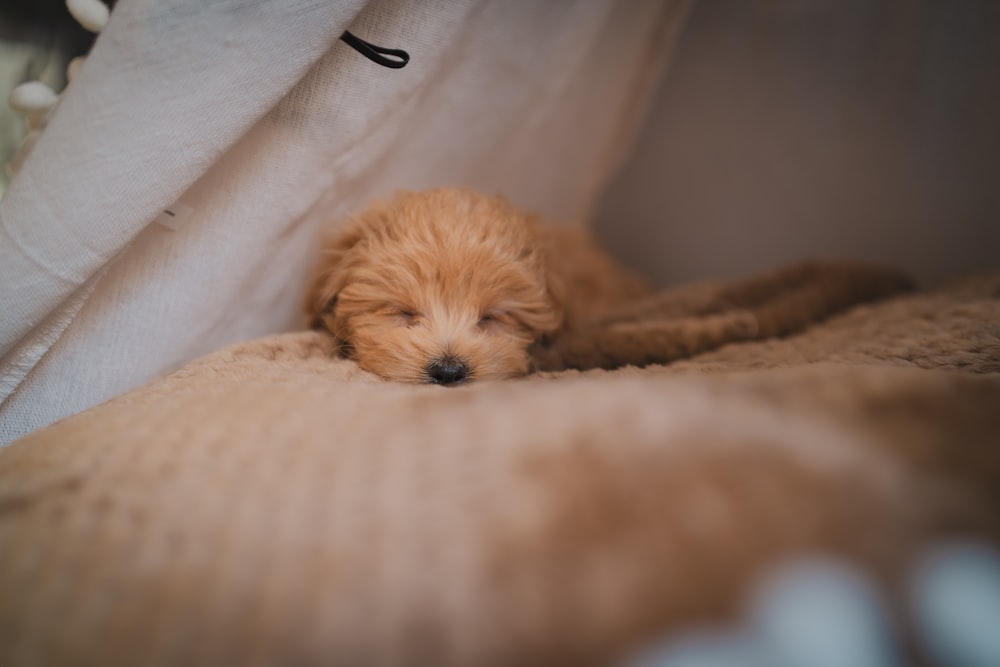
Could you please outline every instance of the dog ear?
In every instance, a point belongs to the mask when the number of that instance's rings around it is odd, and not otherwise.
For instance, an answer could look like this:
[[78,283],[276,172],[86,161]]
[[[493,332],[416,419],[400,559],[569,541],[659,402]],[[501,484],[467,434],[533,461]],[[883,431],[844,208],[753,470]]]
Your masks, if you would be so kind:
[[561,262],[560,249],[555,233],[551,229],[540,235],[537,242],[541,249],[541,256],[543,264],[543,274],[546,296],[550,303],[552,318],[549,325],[555,325],[545,331],[539,332],[539,339],[544,341],[550,339],[558,334],[560,330],[564,329],[569,315],[567,301],[566,272]]
[[[546,261],[545,268],[545,283],[546,295],[550,303],[551,311],[551,318],[549,324],[554,326],[538,333],[538,339],[543,342],[547,342],[557,335],[564,327],[566,320],[566,310],[565,285],[562,276],[554,268],[550,261]],[[546,255],[551,252],[551,248],[546,248]]]
[[508,302],[511,317],[516,321],[523,331],[527,332],[536,343],[545,344],[556,336],[565,327],[564,314],[565,292],[562,279],[557,271],[552,270],[549,264],[543,261],[536,268],[539,281],[528,297],[521,301]]
[[365,236],[360,224],[355,224],[324,245],[319,259],[312,273],[306,293],[305,310],[310,328],[319,329],[324,328],[324,320],[335,311],[338,293],[345,283],[344,259],[349,253]]
[[521,303],[512,307],[512,315],[536,342],[543,343],[556,336],[565,324],[566,292],[561,261],[549,232],[541,232],[533,215],[525,217],[532,230],[531,243],[525,246],[518,260],[530,267],[535,279],[531,295]]

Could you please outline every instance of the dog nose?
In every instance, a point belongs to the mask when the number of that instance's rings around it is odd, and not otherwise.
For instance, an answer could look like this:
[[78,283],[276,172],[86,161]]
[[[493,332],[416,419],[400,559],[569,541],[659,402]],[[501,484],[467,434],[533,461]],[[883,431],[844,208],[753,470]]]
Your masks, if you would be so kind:
[[435,360],[428,364],[426,371],[428,378],[428,382],[437,384],[448,385],[461,383],[468,379],[469,373],[469,366],[463,361],[450,357],[446,357],[441,359]]

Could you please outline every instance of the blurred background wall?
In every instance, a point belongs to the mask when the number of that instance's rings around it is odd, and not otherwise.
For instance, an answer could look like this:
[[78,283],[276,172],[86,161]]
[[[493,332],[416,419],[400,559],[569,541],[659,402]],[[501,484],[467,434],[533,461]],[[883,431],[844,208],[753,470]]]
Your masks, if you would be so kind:
[[843,256],[892,263],[930,284],[961,274],[1000,266],[1000,2],[993,0],[699,0],[635,152],[603,200],[596,221],[598,231],[618,255],[662,284],[702,278],[737,276],[808,256]]

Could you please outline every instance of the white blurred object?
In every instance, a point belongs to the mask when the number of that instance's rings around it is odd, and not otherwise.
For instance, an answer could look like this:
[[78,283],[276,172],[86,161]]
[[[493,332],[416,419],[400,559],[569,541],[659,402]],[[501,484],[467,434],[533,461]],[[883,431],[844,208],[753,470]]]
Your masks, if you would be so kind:
[[940,665],[948,667],[1000,667],[1000,556],[996,551],[980,545],[952,545],[937,549],[922,559],[912,578],[913,608],[920,637],[928,652]]
[[685,635],[681,639],[650,648],[626,663],[627,667],[776,667],[763,649],[759,638],[749,632],[720,632],[690,633]]
[[893,632],[881,602],[872,585],[856,571],[836,562],[817,559],[785,566],[765,581],[751,604],[752,625],[756,630],[774,667],[900,667],[902,663],[893,639]]
[[85,29],[95,33],[99,32],[108,22],[110,15],[110,10],[104,3],[99,0],[66,0],[66,5],[69,12]]
[[[629,667],[863,667],[901,667],[904,663],[895,639],[896,630],[874,584],[848,565],[825,559],[808,559],[787,564],[762,581],[751,601],[743,628],[677,634],[641,653],[638,657],[625,663]],[[939,546],[926,552],[918,560],[910,576],[911,612],[903,621],[912,620],[915,626],[912,635],[936,667],[1000,667],[1000,553],[986,545],[970,543]]]
[[9,99],[9,106],[16,111],[26,114],[33,114],[46,111],[56,104],[59,96],[47,85],[39,81],[31,81],[18,85],[11,93]]

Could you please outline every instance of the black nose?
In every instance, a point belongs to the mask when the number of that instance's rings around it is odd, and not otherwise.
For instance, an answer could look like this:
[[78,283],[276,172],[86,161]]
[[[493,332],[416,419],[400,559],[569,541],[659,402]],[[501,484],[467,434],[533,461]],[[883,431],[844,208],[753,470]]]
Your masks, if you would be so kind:
[[455,384],[463,382],[467,380],[469,375],[469,366],[463,361],[450,357],[434,360],[427,366],[426,370],[428,382],[445,385]]

